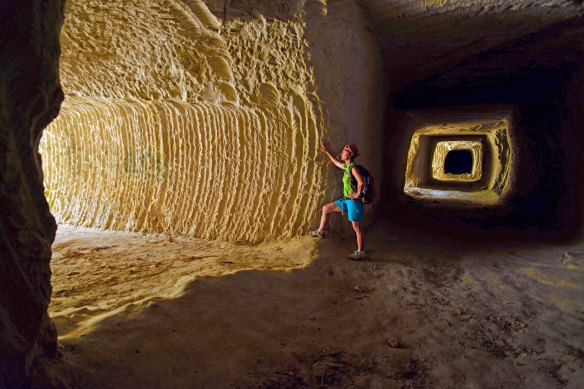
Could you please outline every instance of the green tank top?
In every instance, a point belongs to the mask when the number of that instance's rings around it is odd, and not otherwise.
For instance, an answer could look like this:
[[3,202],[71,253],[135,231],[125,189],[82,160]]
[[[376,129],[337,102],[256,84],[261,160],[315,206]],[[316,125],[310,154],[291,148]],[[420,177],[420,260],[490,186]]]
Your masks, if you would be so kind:
[[350,193],[353,189],[351,188],[350,181],[350,172],[351,168],[355,165],[355,163],[351,163],[348,167],[345,164],[344,170],[345,172],[343,176],[343,191],[344,197],[350,197]]

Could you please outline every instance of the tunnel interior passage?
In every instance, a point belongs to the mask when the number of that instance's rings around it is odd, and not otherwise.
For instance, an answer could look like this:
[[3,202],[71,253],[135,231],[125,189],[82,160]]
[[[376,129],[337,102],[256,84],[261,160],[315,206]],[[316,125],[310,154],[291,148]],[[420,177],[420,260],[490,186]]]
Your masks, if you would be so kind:
[[415,131],[410,141],[405,178],[404,193],[413,199],[451,203],[488,204],[497,203],[506,186],[511,166],[511,151],[508,122],[503,117],[501,120],[483,123],[456,123],[426,126]]
[[[521,234],[530,231],[540,236],[559,237],[575,237],[581,234],[584,215],[582,197],[582,148],[581,135],[584,64],[581,40],[563,40],[563,36],[577,36],[584,31],[579,22],[562,24],[502,44],[469,57],[446,70],[416,81],[392,93],[391,101],[395,108],[389,121],[396,132],[387,136],[385,165],[392,182],[385,183],[390,193],[388,204],[399,204],[399,211],[387,211],[389,217],[403,216],[404,220],[418,219],[467,224],[472,223],[489,228],[493,226],[512,227]],[[451,171],[449,166],[458,155],[465,162]]]

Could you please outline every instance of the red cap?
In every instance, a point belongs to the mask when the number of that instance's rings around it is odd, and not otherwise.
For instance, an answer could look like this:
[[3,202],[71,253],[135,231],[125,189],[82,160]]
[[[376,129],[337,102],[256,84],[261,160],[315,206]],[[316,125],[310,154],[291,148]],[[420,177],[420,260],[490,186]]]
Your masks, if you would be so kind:
[[358,152],[358,149],[356,145],[354,144],[349,144],[351,145],[346,145],[343,150],[349,152],[352,156],[354,158],[360,155]]

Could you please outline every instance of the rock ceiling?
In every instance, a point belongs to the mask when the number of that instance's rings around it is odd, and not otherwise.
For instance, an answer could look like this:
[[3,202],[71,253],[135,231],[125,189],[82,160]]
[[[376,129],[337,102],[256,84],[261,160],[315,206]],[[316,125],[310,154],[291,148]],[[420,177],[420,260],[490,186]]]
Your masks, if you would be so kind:
[[[414,80],[445,70],[474,55],[497,48],[502,45],[512,46],[533,34],[540,32],[539,39],[543,40],[541,48],[550,51],[568,47],[581,52],[584,33],[583,29],[574,30],[574,24],[581,25],[584,9],[580,1],[553,1],[537,0],[525,1],[521,0],[499,1],[480,0],[470,1],[413,1],[363,0],[359,3],[366,9],[385,59],[385,65],[388,73],[396,75],[393,87],[403,86]],[[568,32],[553,26],[572,21]],[[553,60],[554,56],[539,56],[540,61]],[[528,51],[537,46],[537,42],[533,42]],[[518,51],[526,52],[524,47]]]

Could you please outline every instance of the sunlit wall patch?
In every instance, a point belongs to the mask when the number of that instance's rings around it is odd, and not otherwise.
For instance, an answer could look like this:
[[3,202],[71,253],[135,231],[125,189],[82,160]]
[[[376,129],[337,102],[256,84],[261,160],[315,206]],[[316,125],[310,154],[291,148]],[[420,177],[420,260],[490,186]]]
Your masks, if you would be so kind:
[[437,180],[442,181],[465,182],[474,182],[480,180],[482,173],[482,142],[470,140],[451,140],[449,141],[439,141],[434,150],[432,164],[432,177]]
[[497,204],[506,186],[511,165],[511,154],[509,136],[509,127],[507,119],[487,122],[473,123],[454,123],[425,126],[415,131],[410,142],[405,177],[404,194],[415,199],[443,203],[490,204]]

